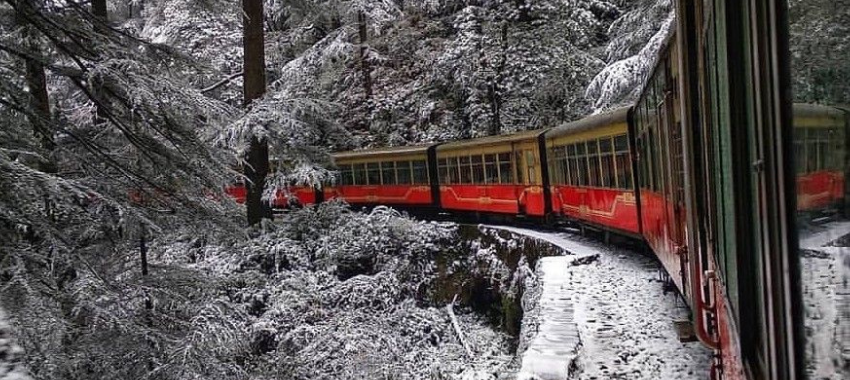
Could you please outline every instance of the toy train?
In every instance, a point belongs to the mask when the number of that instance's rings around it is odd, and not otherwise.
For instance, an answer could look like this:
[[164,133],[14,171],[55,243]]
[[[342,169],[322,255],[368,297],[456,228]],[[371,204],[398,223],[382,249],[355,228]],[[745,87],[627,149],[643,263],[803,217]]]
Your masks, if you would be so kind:
[[[711,379],[805,379],[804,331],[796,226],[811,215],[848,214],[848,146],[850,119],[848,108],[791,103],[786,2],[779,0],[706,0],[702,1],[676,0],[675,28],[660,50],[653,70],[635,104],[553,128],[437,144],[334,153],[339,175],[338,181],[319,189],[296,187],[280,192],[273,205],[304,204],[339,198],[353,205],[387,205],[414,210],[510,219],[521,218],[551,223],[561,220],[646,241],[692,310],[695,336],[716,352],[711,367]],[[244,199],[244,189],[237,185],[227,190],[238,199]]]

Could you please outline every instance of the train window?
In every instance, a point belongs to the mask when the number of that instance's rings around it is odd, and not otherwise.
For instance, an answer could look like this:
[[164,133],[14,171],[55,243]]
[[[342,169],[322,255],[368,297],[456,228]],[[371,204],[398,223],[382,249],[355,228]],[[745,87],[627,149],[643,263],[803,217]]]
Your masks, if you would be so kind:
[[569,173],[568,168],[566,150],[566,146],[557,146],[552,148],[551,153],[553,166],[550,171],[554,184],[566,184]]
[[497,156],[498,163],[498,167],[500,183],[505,184],[513,184],[513,172],[511,158],[511,153],[502,153]]
[[395,162],[380,162],[381,170],[381,177],[383,185],[394,185],[397,183],[395,175]]
[[602,186],[612,188],[617,188],[616,177],[616,169],[614,163],[614,153],[612,147],[612,141],[610,137],[608,138],[604,138],[599,140],[601,170],[602,172]]
[[532,150],[525,150],[525,161],[527,172],[528,180],[528,184],[537,184],[536,175],[536,162],[534,154]]
[[467,184],[472,183],[472,174],[470,162],[470,156],[460,156],[458,165],[460,176],[460,183]]
[[361,164],[354,164],[353,169],[354,185],[366,185],[366,169],[365,164],[359,163]]
[[396,161],[396,168],[397,184],[401,185],[411,184],[411,166],[409,161]]
[[448,165],[447,160],[444,158],[438,160],[438,177],[440,182],[443,183],[448,183],[450,182],[449,173],[447,165]]
[[579,184],[578,179],[578,167],[576,155],[576,148],[575,144],[567,144],[566,149],[568,172],[569,176],[566,181],[566,183],[573,186],[577,186]]
[[411,162],[412,166],[412,178],[414,184],[429,184],[429,178],[428,169],[426,161],[422,160],[415,160]]
[[484,154],[485,182],[488,183],[497,183],[499,182],[497,166],[496,165],[496,154]]
[[484,183],[484,172],[483,159],[481,155],[472,155],[471,159],[472,183]]
[[623,189],[632,189],[632,182],[631,163],[628,145],[628,140],[626,135],[620,135],[615,137],[614,138],[614,144],[617,178],[617,187]]
[[353,185],[354,177],[353,179],[352,165],[339,165],[340,179],[341,185]]
[[522,164],[523,160],[521,154],[518,150],[514,156],[517,179],[516,177],[516,183],[521,184],[525,184],[525,171]]
[[584,142],[575,144],[576,153],[577,169],[578,177],[577,186],[588,186],[588,165],[586,157],[586,151]]
[[598,152],[598,140],[591,140],[586,142],[587,146],[588,177],[588,185],[592,187],[596,187],[601,186],[600,175],[600,168]]
[[460,183],[459,171],[458,164],[458,157],[449,157],[448,160],[449,179],[449,183],[456,184]]
[[806,173],[806,160],[800,158],[806,157],[806,150],[805,135],[806,130],[803,128],[795,128],[794,133],[795,137],[793,142],[795,151],[795,157],[799,158],[795,162],[796,169],[796,173],[801,174]]
[[816,138],[813,134],[814,131],[809,131],[810,140],[806,140],[807,150],[807,164],[808,172],[817,172],[820,168],[818,157],[818,146]]
[[367,179],[367,184],[372,185],[378,185],[381,183],[380,178],[381,174],[380,173],[380,167],[378,163],[366,163]]

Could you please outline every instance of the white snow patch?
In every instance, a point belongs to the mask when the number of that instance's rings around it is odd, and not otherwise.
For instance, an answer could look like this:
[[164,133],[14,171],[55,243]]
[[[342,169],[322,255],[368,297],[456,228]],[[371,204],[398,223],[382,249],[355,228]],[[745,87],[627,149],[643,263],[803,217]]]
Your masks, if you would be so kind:
[[23,350],[13,341],[11,328],[6,321],[4,312],[0,309],[0,380],[30,380],[30,378],[26,373],[25,369],[18,361],[23,354]]
[[[653,258],[620,248],[612,247],[568,233],[549,233],[513,227],[490,226],[544,240],[557,245],[576,256],[542,258],[539,264],[544,289],[539,304],[541,322],[539,332],[523,355],[522,366],[518,379],[604,379],[615,378],[638,379],[702,379],[707,378],[712,352],[698,342],[680,343],[672,321],[687,319],[688,309],[676,295],[665,293],[657,275],[660,267]],[[572,331],[563,326],[560,331],[545,327],[546,319],[574,325],[577,335],[570,339]],[[573,265],[576,260],[598,254],[598,260],[588,265]],[[538,340],[547,342],[545,350],[532,350]],[[535,318],[533,309],[525,318]],[[547,295],[547,285],[553,288]]]
[[850,221],[841,221],[812,227],[816,230],[804,231],[800,239],[801,253],[801,274],[804,309],[804,324],[807,338],[805,351],[806,355],[806,371],[811,378],[822,379],[845,379],[849,376],[847,363],[850,359],[850,285],[850,247],[824,246],[850,233]]
[[558,256],[541,258],[538,264],[539,277],[542,284],[542,293],[538,306],[539,330],[523,354],[521,368],[518,376],[518,380],[529,379],[565,379],[569,376],[580,342],[577,327],[573,318],[574,314],[570,288],[570,265],[571,257]]
[[806,249],[819,249],[829,243],[841,237],[850,233],[850,221],[840,221],[823,226],[823,229],[801,237],[799,243],[801,248]]

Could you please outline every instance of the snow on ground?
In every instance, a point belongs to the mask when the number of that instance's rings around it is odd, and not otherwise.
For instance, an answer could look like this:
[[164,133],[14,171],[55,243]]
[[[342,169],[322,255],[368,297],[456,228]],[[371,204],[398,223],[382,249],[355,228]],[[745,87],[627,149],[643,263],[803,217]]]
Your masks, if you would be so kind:
[[800,245],[802,249],[801,264],[803,300],[805,306],[804,321],[807,339],[806,346],[807,372],[811,378],[822,379],[843,379],[850,378],[850,323],[850,248],[838,246],[834,242],[838,239],[850,234],[850,222],[843,221],[830,223],[819,226],[813,226],[801,233]]
[[574,313],[570,287],[571,276],[569,266],[574,257],[568,256],[542,257],[538,264],[538,271],[542,289],[535,315],[530,313],[525,314],[530,317],[536,317],[538,322],[537,333],[532,339],[522,357],[521,369],[518,376],[520,380],[537,378],[548,379],[566,379],[574,362],[580,342],[578,334],[577,326],[574,320]]
[[5,314],[0,309],[0,380],[29,380],[29,378],[25,373],[25,369],[17,362],[22,354],[21,348],[15,344],[12,338],[12,334],[11,329],[5,319]]
[[[512,227],[495,227],[553,242],[576,256],[598,255],[598,260],[585,265],[564,266],[576,259],[568,259],[556,264],[540,264],[541,273],[544,290],[540,298],[540,312],[527,315],[538,315],[541,320],[538,332],[523,355],[523,366],[518,377],[548,379],[705,379],[708,375],[711,351],[697,342],[680,343],[672,321],[687,319],[688,311],[683,302],[672,293],[664,294],[662,284],[657,280],[659,267],[654,259],[626,249],[607,246],[569,233],[548,233]],[[556,317],[558,308],[569,314],[569,308],[561,304],[568,298],[572,301],[574,312],[573,320],[578,329],[580,345],[571,370],[568,376],[549,377],[537,369],[552,368],[539,364],[549,356],[533,349],[537,340],[548,341],[548,352],[556,352],[555,346],[561,338],[565,344],[560,355],[553,355],[551,366],[557,369],[564,368],[563,360],[573,360],[569,353],[573,343],[568,338],[570,329],[564,328],[563,339],[553,330],[545,328],[547,319]],[[555,282],[560,283],[557,295],[548,296],[545,289],[550,273],[556,274]],[[557,267],[558,271],[549,272],[550,265]],[[533,363],[534,368],[526,367],[526,363]],[[547,317],[546,309],[553,311]]]

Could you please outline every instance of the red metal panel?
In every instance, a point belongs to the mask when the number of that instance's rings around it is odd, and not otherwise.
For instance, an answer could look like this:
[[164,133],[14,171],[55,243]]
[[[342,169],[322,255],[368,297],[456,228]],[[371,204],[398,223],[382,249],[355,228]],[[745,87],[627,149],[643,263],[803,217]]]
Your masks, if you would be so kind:
[[271,203],[273,207],[280,208],[284,208],[289,206],[288,199],[292,197],[297,200],[300,205],[316,204],[316,199],[314,190],[312,187],[300,186],[295,187],[290,187],[285,191],[282,189],[277,190],[275,198]]
[[717,373],[721,375],[717,377],[726,380],[742,380],[746,379],[741,363],[740,351],[740,347],[737,340],[738,334],[729,316],[726,306],[726,299],[724,290],[719,281],[716,281],[714,287],[716,302],[717,325],[720,343],[720,362],[721,368],[716,367],[717,363],[712,363],[712,373]]
[[552,191],[553,207],[564,215],[577,219],[590,222],[617,230],[638,234],[639,230],[637,216],[637,205],[634,192],[620,189],[594,188],[567,186],[555,186]]
[[542,188],[538,186],[518,185],[497,185],[453,184],[440,186],[442,207],[449,210],[457,210],[512,214],[523,214],[537,216],[543,216],[545,211],[545,203]]
[[324,189],[325,199],[341,198],[351,204],[374,204],[397,205],[431,205],[432,199],[430,186],[426,185],[397,185],[375,186],[343,185],[345,186],[328,187]]
[[796,180],[797,192],[797,204],[798,210],[815,210],[825,208],[833,205],[844,198],[844,173],[837,171],[819,171],[798,176]]
[[236,202],[241,204],[245,202],[247,195],[247,190],[244,184],[234,184],[225,188],[225,192],[235,200]]
[[[641,210],[643,233],[645,239],[657,256],[679,290],[684,294],[689,294],[683,284],[682,269],[679,248],[683,242],[676,242],[675,228],[679,228],[682,232],[686,230],[684,208],[678,208],[678,212],[675,211],[671,214],[667,211],[677,209],[661,194],[642,189],[640,194],[641,200]],[[674,227],[672,223],[679,223]],[[671,220],[670,215],[674,215]]]

